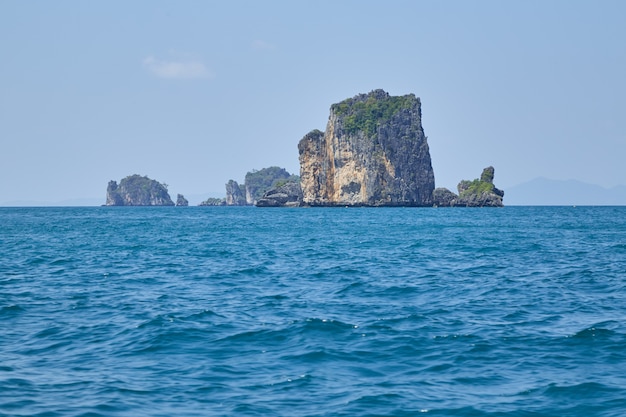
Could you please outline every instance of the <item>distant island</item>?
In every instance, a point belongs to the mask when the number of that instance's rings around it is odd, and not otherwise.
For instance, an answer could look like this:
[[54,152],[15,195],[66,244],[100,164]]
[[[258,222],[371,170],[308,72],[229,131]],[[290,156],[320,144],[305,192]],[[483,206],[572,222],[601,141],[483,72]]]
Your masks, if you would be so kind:
[[240,184],[236,181],[231,179],[226,184],[226,197],[222,199],[210,198],[199,204],[202,206],[214,206],[218,205],[237,206],[257,205],[257,203],[270,190],[288,183],[295,183],[299,184],[300,178],[296,175],[290,174],[286,169],[274,166],[258,170],[249,171],[245,176],[244,183]]
[[[422,128],[421,100],[414,95],[392,96],[379,89],[331,105],[326,131],[312,130],[298,142],[300,175],[294,175],[277,166],[247,172],[243,185],[232,179],[226,183],[226,195],[224,199],[210,198],[202,202],[200,206],[236,206],[255,205],[259,207],[346,206],[485,207],[502,207],[504,192],[493,185],[495,169],[491,166],[484,169],[480,177],[471,181],[463,180],[457,186],[458,194],[444,188],[436,188],[427,139]],[[189,203],[182,195],[178,194],[176,205],[170,198],[166,185],[139,175],[131,175],[118,182],[112,181],[108,184],[106,206],[185,206]]]
[[175,206],[168,193],[167,186],[149,178],[146,176],[142,176],[135,174],[122,179],[119,184],[115,181],[110,181],[107,188],[106,201],[106,206]]

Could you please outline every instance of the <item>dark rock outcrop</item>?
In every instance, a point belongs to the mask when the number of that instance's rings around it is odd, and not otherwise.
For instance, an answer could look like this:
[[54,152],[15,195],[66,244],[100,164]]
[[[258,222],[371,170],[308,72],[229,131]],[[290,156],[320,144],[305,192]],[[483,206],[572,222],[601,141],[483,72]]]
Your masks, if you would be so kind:
[[106,206],[173,206],[174,203],[168,193],[166,186],[145,176],[136,175],[132,175],[121,180],[118,186],[117,181],[110,181],[107,188]]
[[206,198],[208,199],[204,201],[199,204],[199,206],[224,206],[227,204],[226,203],[225,199],[219,198]]
[[290,182],[271,189],[266,192],[263,197],[256,202],[256,207],[298,207],[302,205],[302,198],[303,196],[301,187],[298,182]]
[[226,185],[226,200],[225,198],[226,205],[233,206],[243,206],[247,205],[246,198],[243,190],[241,186],[237,182],[233,180],[229,180],[229,181]]
[[248,205],[253,205],[270,189],[278,182],[286,182],[291,176],[286,169],[275,166],[270,167],[251,171],[246,174],[245,179],[245,191],[246,201]]
[[274,166],[258,170],[253,170],[246,173],[244,185],[239,185],[235,180],[230,180],[226,187],[226,205],[255,205],[257,200],[261,199],[268,190],[286,182],[299,182],[299,177],[295,175],[291,175],[286,169]]
[[412,94],[395,98],[382,90],[375,90],[368,94],[359,95],[331,106],[329,118],[325,133],[315,130],[306,135],[299,143],[301,182],[304,204],[314,206],[428,206],[433,205],[434,176],[426,137],[421,124],[421,101]]
[[177,197],[176,206],[185,206],[185,207],[189,205],[188,200],[181,194],[177,194]]
[[433,191],[433,205],[440,207],[503,207],[503,201],[504,192],[494,186],[493,181],[495,169],[491,166],[484,169],[480,178],[472,181],[463,180],[457,185],[458,195],[444,188],[438,188]]
[[433,205],[439,207],[439,206],[444,207],[449,207],[453,206],[458,199],[458,195],[454,193],[446,188],[436,188],[433,192]]

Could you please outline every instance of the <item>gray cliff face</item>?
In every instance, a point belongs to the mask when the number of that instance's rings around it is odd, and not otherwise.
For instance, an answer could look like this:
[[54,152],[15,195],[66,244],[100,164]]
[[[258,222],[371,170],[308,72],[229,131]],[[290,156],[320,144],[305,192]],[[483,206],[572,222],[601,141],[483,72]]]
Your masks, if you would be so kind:
[[256,207],[298,207],[302,205],[302,198],[303,196],[300,184],[296,182],[288,182],[288,183],[271,189],[266,192],[263,197],[256,202]]
[[177,197],[176,206],[183,206],[185,207],[189,205],[188,200],[181,194],[177,194]]
[[413,94],[394,98],[382,90],[375,90],[368,94],[362,94],[331,106],[330,116],[325,133],[315,130],[306,135],[299,144],[301,184],[304,204],[314,206],[429,206],[433,204],[434,176],[426,137],[421,124],[421,102]]
[[200,203],[199,202],[199,206],[224,206],[227,204],[226,203],[225,199],[221,198],[211,198],[211,197],[206,200]]
[[226,205],[231,206],[243,206],[247,205],[245,194],[240,186],[237,182],[233,180],[229,180],[229,181],[226,185]]
[[124,204],[123,200],[121,196],[118,191],[118,185],[116,181],[112,180],[108,183],[107,189],[106,200],[105,206],[123,206]]
[[107,188],[106,206],[173,206],[174,203],[168,193],[166,186],[145,176],[136,175],[132,175],[121,180],[118,186],[117,181],[110,181]]
[[439,207],[450,207],[454,206],[458,199],[458,195],[454,193],[446,188],[436,188],[433,192],[433,205]]
[[458,195],[444,188],[438,188],[433,191],[433,205],[440,207],[503,207],[503,202],[504,192],[494,186],[493,181],[495,169],[491,166],[484,169],[480,178],[472,181],[464,180],[460,181],[457,187]]

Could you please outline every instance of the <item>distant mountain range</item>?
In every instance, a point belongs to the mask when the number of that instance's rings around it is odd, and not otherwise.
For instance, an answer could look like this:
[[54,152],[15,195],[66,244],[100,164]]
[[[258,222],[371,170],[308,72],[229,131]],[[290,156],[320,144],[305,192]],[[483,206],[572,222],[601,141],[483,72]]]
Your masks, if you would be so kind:
[[575,180],[555,180],[544,178],[537,178],[530,181],[511,187],[505,189],[504,204],[509,206],[514,205],[620,205],[626,205],[626,186],[622,185],[610,188],[606,188],[596,185],[590,184]]

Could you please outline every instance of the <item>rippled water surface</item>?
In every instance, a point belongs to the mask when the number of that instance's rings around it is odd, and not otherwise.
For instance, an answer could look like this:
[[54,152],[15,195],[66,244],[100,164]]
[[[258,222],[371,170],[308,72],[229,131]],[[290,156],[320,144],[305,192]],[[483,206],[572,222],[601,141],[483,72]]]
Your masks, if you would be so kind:
[[502,416],[589,416],[622,417],[626,414],[626,207],[507,207],[503,209],[439,209],[417,208],[341,209],[175,208],[0,208],[0,415],[5,416]]

